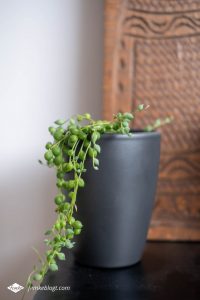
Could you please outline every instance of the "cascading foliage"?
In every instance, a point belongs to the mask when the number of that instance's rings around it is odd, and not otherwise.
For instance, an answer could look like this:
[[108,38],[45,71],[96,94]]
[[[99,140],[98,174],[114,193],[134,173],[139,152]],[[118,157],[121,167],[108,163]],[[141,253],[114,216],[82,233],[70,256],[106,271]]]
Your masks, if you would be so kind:
[[[48,142],[45,147],[46,149],[44,156],[47,166],[55,168],[56,172],[58,192],[54,200],[56,208],[57,217],[52,227],[44,234],[48,237],[44,241],[48,248],[43,259],[34,247],[39,259],[40,265],[34,268],[27,280],[27,288],[33,287],[34,282],[40,283],[44,278],[48,270],[57,271],[58,269],[57,260],[65,260],[65,255],[62,251],[63,248],[71,249],[74,245],[73,240],[75,236],[80,234],[83,227],[81,221],[75,219],[74,213],[77,209],[76,202],[78,189],[84,187],[85,183],[83,177],[84,172],[86,172],[85,165],[86,159],[91,159],[95,170],[98,170],[99,165],[98,154],[102,151],[98,142],[102,134],[107,133],[130,134],[130,123],[135,117],[136,112],[142,111],[147,108],[141,103],[137,108],[134,113],[119,113],[113,116],[113,121],[108,121],[98,120],[96,121],[91,118],[90,114],[86,113],[82,115],[78,115],[68,120],[56,120],[54,127],[49,127],[49,131],[53,138],[53,142]],[[167,118],[163,120],[157,119],[154,124],[148,125],[144,130],[151,131],[167,123],[171,123],[171,118]],[[70,173],[70,179],[66,179],[66,173]]]

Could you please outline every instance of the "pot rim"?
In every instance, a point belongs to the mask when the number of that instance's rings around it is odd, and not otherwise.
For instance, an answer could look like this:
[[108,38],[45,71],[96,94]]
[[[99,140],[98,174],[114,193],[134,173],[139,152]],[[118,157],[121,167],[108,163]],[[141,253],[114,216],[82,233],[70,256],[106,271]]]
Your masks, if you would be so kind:
[[118,139],[137,139],[155,138],[159,138],[161,137],[161,133],[157,131],[145,132],[147,131],[137,129],[136,130],[132,130],[129,132],[133,135],[131,136],[126,135],[128,134],[112,133],[106,133],[101,136],[101,138]]

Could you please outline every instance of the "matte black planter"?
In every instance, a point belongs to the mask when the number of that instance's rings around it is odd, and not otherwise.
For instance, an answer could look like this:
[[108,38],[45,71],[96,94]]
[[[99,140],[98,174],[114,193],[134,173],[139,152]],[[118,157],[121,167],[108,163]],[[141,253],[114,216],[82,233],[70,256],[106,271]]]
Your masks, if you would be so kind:
[[86,186],[82,189],[79,189],[77,202],[78,210],[78,217],[84,225],[81,235],[78,237],[75,249],[75,259],[82,264],[91,266],[111,268],[128,266],[137,263],[141,258],[145,244],[147,232],[154,202],[160,154],[160,134],[156,132],[147,133],[143,132],[135,132],[131,138],[125,135],[111,134],[107,134],[102,137],[100,142],[102,151],[99,157],[100,162],[99,171],[93,170],[91,160],[87,161],[86,165],[87,171],[85,175]]

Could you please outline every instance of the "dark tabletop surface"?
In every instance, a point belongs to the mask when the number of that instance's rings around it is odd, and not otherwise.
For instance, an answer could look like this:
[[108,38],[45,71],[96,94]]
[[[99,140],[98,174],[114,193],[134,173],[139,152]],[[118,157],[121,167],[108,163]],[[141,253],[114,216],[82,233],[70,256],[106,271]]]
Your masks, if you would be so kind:
[[173,300],[188,299],[186,300],[200,299],[200,243],[181,243],[149,242],[146,246],[143,257],[141,262],[131,267],[118,269],[99,269],[82,266],[75,262],[71,253],[66,251],[66,260],[59,263],[59,272],[49,272],[42,286],[69,286],[70,290],[50,292],[52,291],[38,291],[33,300],[52,300],[56,299],[65,300],[90,299],[94,300],[98,299],[109,300],[163,300],[168,299]]

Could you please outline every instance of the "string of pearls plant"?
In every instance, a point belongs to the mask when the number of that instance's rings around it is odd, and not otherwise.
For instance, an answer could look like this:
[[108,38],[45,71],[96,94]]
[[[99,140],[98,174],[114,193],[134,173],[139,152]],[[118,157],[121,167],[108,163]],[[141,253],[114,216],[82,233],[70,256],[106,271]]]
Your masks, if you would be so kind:
[[[113,116],[113,121],[108,121],[98,120],[96,121],[91,118],[90,114],[86,113],[82,115],[78,115],[68,120],[56,120],[54,127],[49,127],[49,131],[53,138],[53,142],[48,142],[45,147],[46,149],[44,156],[47,166],[55,168],[56,172],[58,192],[54,200],[56,207],[57,218],[51,229],[44,234],[48,237],[44,241],[48,248],[43,259],[35,247],[34,249],[38,256],[40,264],[38,267],[34,266],[33,270],[30,274],[27,281],[26,287],[29,288],[33,286],[34,282],[41,283],[45,276],[48,270],[54,271],[58,271],[57,259],[61,260],[65,260],[65,255],[62,251],[63,248],[71,249],[74,245],[73,238],[81,233],[83,226],[80,220],[75,219],[74,213],[77,209],[76,202],[78,189],[84,187],[85,183],[83,177],[84,172],[86,172],[85,165],[86,159],[91,158],[94,169],[98,170],[99,165],[98,154],[102,151],[98,142],[102,134],[107,133],[115,133],[131,135],[130,130],[130,123],[135,117],[136,112],[142,111],[147,108],[141,103],[133,113],[119,113]],[[146,127],[145,131],[151,131],[167,123],[171,123],[171,118],[167,118],[163,120],[157,119],[155,123]],[[65,175],[70,172],[70,179]],[[43,164],[41,160],[39,162]]]

